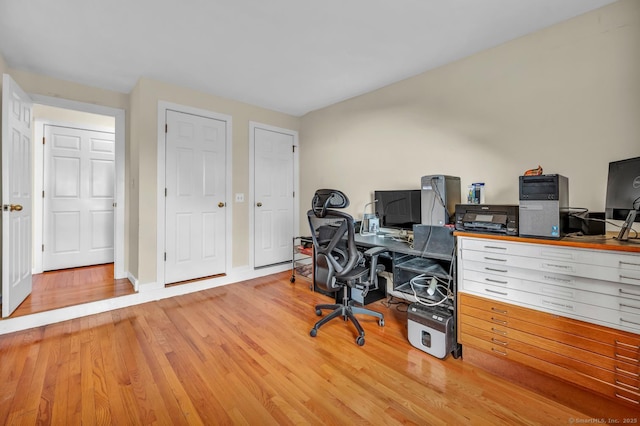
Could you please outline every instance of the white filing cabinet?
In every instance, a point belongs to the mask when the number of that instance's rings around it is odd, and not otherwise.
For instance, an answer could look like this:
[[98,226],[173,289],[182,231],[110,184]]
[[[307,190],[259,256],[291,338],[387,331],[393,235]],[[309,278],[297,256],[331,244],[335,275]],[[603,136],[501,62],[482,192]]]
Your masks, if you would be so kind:
[[640,406],[640,291],[640,244],[637,250],[605,244],[564,244],[552,241],[513,238],[487,238],[471,236],[458,236],[458,338],[463,347],[468,346],[520,363],[625,404]]

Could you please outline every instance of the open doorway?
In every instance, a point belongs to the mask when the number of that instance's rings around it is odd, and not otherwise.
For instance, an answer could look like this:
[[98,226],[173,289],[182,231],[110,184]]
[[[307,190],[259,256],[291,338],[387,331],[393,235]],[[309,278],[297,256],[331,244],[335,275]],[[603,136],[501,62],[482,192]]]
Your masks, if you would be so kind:
[[[35,141],[42,141],[42,156],[37,155],[34,161],[34,174],[42,176],[41,208],[34,208],[34,222],[42,226],[42,232],[36,232],[41,236],[42,268],[38,267],[34,270],[49,271],[101,264],[114,263],[115,220],[115,121],[113,117],[35,104],[33,109]],[[34,250],[39,249],[34,240]],[[39,178],[33,183],[40,184]],[[41,191],[33,191],[39,195]]]
[[[51,98],[34,96],[33,120],[34,124],[33,169],[33,187],[35,196],[33,206],[33,286],[32,293],[16,312],[15,316],[44,311],[66,306],[81,304],[132,293],[136,291],[124,272],[124,111],[116,109]],[[106,168],[93,184],[92,192],[102,191],[99,202],[110,204],[86,210],[93,216],[89,229],[98,226],[102,229],[97,239],[95,233],[90,242],[94,245],[88,252],[95,252],[94,246],[110,246],[110,252],[97,258],[88,256],[88,261],[77,263],[53,263],[46,255],[44,243],[52,244],[52,229],[55,225],[50,216],[52,212],[47,195],[52,196],[50,153],[46,143],[54,134],[63,136],[63,143],[75,143],[75,135],[78,143],[92,143],[95,151],[111,150],[111,159],[107,162],[103,157],[91,159],[91,173],[96,173],[95,169]],[[86,230],[79,229],[78,233],[70,238],[58,235],[57,247],[71,246],[74,239],[85,238]],[[75,155],[63,153],[60,170],[68,172]],[[87,181],[67,184],[67,190],[77,184],[87,185]],[[111,186],[110,191],[105,191],[105,178]],[[88,136],[81,136],[84,131]],[[64,218],[64,214],[58,216]]]

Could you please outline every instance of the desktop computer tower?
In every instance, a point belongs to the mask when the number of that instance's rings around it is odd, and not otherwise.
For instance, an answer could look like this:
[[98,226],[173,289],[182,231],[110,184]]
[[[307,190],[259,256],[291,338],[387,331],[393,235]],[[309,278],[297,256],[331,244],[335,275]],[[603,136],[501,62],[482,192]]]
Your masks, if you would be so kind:
[[461,203],[461,186],[459,177],[440,175],[430,175],[421,177],[421,225],[441,226],[454,222],[450,219],[455,215],[455,205]]
[[556,238],[561,238],[566,234],[569,223],[569,204],[568,181],[566,177],[556,174],[533,176],[519,176],[519,183],[519,235],[527,237]]

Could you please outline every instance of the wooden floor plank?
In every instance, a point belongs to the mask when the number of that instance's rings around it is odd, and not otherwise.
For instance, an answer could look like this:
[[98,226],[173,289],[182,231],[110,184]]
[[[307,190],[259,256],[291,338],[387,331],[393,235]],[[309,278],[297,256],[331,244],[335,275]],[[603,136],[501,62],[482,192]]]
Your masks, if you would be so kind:
[[28,423],[63,424],[302,424],[416,424],[567,424],[572,419],[589,419],[587,406],[583,411],[570,408],[487,373],[458,358],[437,359],[411,346],[407,340],[406,305],[387,305],[384,300],[368,306],[385,314],[385,327],[379,327],[374,319],[363,319],[367,343],[362,347],[355,345],[356,334],[351,324],[337,319],[322,327],[314,339],[308,333],[317,319],[313,305],[330,301],[326,296],[310,291],[306,282],[291,284],[289,272],[257,279],[7,335],[0,336],[0,382],[0,424]]
[[32,292],[20,305],[10,317],[14,318],[20,316],[106,299],[130,294],[134,294],[133,286],[128,279],[114,279],[113,264],[107,264],[45,272],[33,275]]

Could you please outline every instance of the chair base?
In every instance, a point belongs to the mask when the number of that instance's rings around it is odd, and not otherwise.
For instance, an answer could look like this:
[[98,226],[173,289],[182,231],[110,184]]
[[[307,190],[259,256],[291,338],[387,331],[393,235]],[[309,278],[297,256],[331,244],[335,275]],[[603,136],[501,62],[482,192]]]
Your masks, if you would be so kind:
[[372,310],[352,305],[352,304],[347,297],[347,289],[345,288],[343,300],[343,304],[320,304],[315,306],[317,316],[322,315],[322,310],[333,310],[330,314],[319,320],[310,331],[310,336],[315,337],[319,328],[326,323],[334,318],[341,317],[346,321],[347,320],[351,321],[354,325],[358,333],[358,337],[356,339],[356,343],[360,346],[364,345],[364,330],[355,316],[355,314],[362,314],[372,316],[378,318],[378,322],[379,326],[384,326],[384,318],[383,314]]

